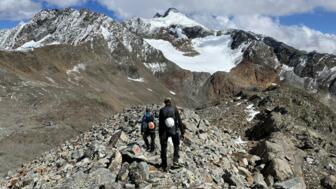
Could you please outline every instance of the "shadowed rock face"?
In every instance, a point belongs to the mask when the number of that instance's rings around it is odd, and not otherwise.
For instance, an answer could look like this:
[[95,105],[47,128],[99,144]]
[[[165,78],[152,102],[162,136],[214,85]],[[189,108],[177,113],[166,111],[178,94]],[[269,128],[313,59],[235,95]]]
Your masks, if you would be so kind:
[[331,94],[336,95],[336,79],[334,79],[334,80],[330,85],[329,90]]
[[[314,91],[327,90],[336,76],[336,72],[334,68],[336,65],[336,56],[329,54],[323,54],[316,52],[307,52],[298,50],[272,38],[258,35],[238,30],[234,30],[230,32],[233,39],[231,46],[233,49],[244,43],[250,43],[250,46],[246,50],[244,54],[244,58],[253,63],[258,65],[262,65],[262,67],[274,69],[274,71],[280,71],[281,66],[285,65],[293,69],[291,72],[296,76],[288,75],[289,77],[281,78],[290,84],[296,84],[310,91]],[[301,82],[298,82],[295,78],[296,77],[300,78]]]

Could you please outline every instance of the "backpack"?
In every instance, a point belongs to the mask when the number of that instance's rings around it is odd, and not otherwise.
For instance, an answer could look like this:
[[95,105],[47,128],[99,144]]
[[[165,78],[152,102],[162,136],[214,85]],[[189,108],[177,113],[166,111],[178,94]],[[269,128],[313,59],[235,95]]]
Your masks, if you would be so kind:
[[171,135],[175,135],[177,134],[177,130],[175,114],[175,108],[173,107],[166,107],[165,116],[166,118],[164,122],[166,127],[166,130],[167,134]]
[[156,127],[154,122],[152,121],[148,123],[147,124],[147,128],[150,130],[155,130],[155,126]]
[[145,113],[143,121],[146,123],[144,123],[146,128],[144,129],[146,130],[152,132],[150,131],[155,131],[156,125],[154,121],[154,117],[152,113]]

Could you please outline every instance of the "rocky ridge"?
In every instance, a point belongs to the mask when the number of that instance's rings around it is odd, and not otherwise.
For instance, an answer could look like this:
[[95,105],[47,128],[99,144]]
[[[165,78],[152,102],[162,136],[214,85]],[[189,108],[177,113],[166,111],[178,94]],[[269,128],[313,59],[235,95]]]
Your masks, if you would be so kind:
[[[130,188],[135,187],[146,188],[156,188],[181,187],[185,188],[194,187],[219,187],[225,185],[226,179],[231,180],[229,184],[243,186],[252,184],[247,182],[245,177],[250,177],[248,170],[237,163],[232,159],[233,154],[246,154],[245,144],[237,142],[224,130],[210,126],[207,120],[200,119],[198,115],[187,109],[182,109],[182,118],[187,127],[185,138],[181,148],[180,159],[183,167],[179,169],[172,169],[166,174],[159,169],[160,158],[159,151],[159,142],[157,137],[155,153],[150,154],[143,149],[144,144],[140,134],[138,122],[142,115],[144,108],[140,106],[127,109],[122,113],[114,115],[105,122],[95,126],[89,131],[76,138],[68,141],[57,148],[45,153],[41,157],[26,164],[14,172],[10,172],[3,186],[11,188],[69,188],[73,187],[80,188]],[[171,141],[168,148],[171,156],[172,150]],[[223,168],[227,174],[223,179]],[[157,111],[159,106],[152,106]],[[247,158],[243,161],[247,164]]]
[[[303,161],[302,157],[297,155],[297,150],[292,143],[277,135],[269,142],[261,143],[256,147],[251,147],[252,143],[243,141],[229,130],[212,125],[206,120],[201,118],[191,110],[181,108],[182,118],[188,128],[181,146],[180,157],[181,168],[172,168],[167,172],[162,172],[159,166],[160,161],[158,136],[156,140],[156,149],[154,153],[144,151],[144,144],[140,135],[138,122],[142,115],[145,106],[138,106],[127,109],[123,112],[115,115],[100,124],[93,126],[91,130],[79,136],[64,143],[57,148],[45,153],[39,158],[25,164],[15,171],[10,171],[3,183],[4,188],[103,188],[174,188],[178,187],[187,188],[267,188],[272,185],[276,188],[288,188],[289,183],[294,184],[298,188],[306,188],[300,171],[301,163],[297,162],[292,165],[287,159],[293,158]],[[173,148],[171,142],[168,148],[169,156],[172,155]],[[258,153],[263,149],[268,149],[268,153]],[[159,106],[153,105],[152,107],[156,112]],[[249,149],[255,149],[255,153],[249,153]],[[269,161],[274,163],[264,165]],[[267,146],[258,147],[264,144]]]

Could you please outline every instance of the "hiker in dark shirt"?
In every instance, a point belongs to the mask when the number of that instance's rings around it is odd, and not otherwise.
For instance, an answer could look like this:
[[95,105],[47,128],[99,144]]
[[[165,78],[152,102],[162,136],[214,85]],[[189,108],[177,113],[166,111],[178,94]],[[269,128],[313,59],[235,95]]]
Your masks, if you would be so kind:
[[164,102],[165,106],[164,107],[160,109],[159,116],[159,132],[161,147],[161,159],[162,161],[161,166],[164,171],[167,171],[167,143],[169,136],[170,138],[171,136],[174,147],[174,156],[173,160],[174,166],[178,166],[179,152],[180,137],[183,136],[184,132],[180,115],[177,108],[173,106],[170,98],[165,98]]
[[[153,113],[151,112],[149,108],[146,108],[146,111],[143,117],[142,122],[141,129],[141,133],[143,137],[146,147],[147,150],[151,152],[153,152],[155,149],[155,130],[156,126]],[[151,144],[149,145],[148,137],[152,138],[151,139]]]

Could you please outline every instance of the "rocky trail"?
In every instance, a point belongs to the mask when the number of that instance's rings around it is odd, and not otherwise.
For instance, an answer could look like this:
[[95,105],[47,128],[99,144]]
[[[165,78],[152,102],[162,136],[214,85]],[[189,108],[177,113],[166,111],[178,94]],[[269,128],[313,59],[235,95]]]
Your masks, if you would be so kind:
[[[251,185],[252,174],[248,170],[249,161],[259,160],[255,157],[243,158],[239,161],[234,160],[240,156],[247,156],[246,143],[232,138],[228,132],[212,126],[206,121],[190,110],[182,109],[183,120],[188,128],[180,152],[182,168],[170,169],[167,173],[160,170],[159,166],[160,160],[158,135],[156,139],[156,149],[154,153],[145,152],[144,143],[140,134],[138,122],[141,118],[144,108],[140,106],[127,109],[122,113],[115,115],[100,125],[96,125],[89,131],[44,154],[39,158],[24,165],[15,172],[10,172],[8,177],[4,181],[3,188],[81,188],[171,188],[177,187],[187,188],[191,187],[206,188],[219,188],[223,186],[235,185],[239,187]],[[168,149],[169,155],[172,155],[173,147],[171,141]],[[157,110],[158,106],[152,106]]]

